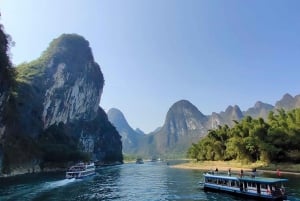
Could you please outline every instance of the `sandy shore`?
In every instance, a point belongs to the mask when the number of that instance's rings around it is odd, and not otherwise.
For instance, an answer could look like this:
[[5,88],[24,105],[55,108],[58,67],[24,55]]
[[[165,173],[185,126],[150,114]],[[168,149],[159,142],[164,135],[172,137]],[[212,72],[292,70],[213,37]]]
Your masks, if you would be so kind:
[[[189,162],[185,163],[173,165],[169,166],[172,168],[188,169],[201,170],[208,171],[215,170],[217,167],[219,172],[228,172],[229,167],[233,173],[240,173],[240,172],[242,168],[245,173],[249,172],[250,173],[251,172],[253,167],[245,167],[245,165],[239,165],[237,164],[233,165],[229,163],[223,162],[208,162],[198,163],[193,162]],[[276,174],[277,170],[266,170],[258,168],[257,167],[257,172],[260,173],[272,173]],[[281,174],[287,174],[300,175],[300,172],[296,172],[282,171],[280,169]]]

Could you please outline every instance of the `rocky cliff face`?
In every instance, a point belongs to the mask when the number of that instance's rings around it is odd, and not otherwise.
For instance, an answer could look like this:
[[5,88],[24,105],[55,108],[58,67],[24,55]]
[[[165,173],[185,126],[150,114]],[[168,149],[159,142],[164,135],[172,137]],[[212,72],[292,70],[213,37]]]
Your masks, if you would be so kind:
[[287,94],[284,95],[281,100],[277,101],[275,105],[275,108],[278,109],[283,108],[281,109],[290,110],[295,108],[299,108],[300,106],[300,95],[298,95],[294,97],[287,93]]
[[262,117],[262,118],[266,119],[270,111],[272,111],[274,108],[275,107],[269,104],[265,103],[264,103],[260,101],[259,101],[255,103],[254,107],[249,108],[249,109],[242,114],[245,116],[250,116],[254,118]]
[[108,118],[110,122],[114,125],[122,137],[123,152],[127,154],[133,154],[137,153],[138,144],[142,137],[144,137],[144,134],[140,132],[140,133],[137,132],[130,127],[122,112],[119,110],[115,108],[111,108],[107,113]]
[[[114,127],[110,124],[105,113],[99,106],[104,83],[103,76],[99,66],[94,60],[89,44],[83,37],[75,34],[64,34],[52,42],[49,47],[42,55],[39,59],[29,63],[23,64],[17,68],[18,72],[18,86],[15,92],[14,101],[16,114],[13,118],[17,126],[13,127],[11,123],[10,128],[4,143],[6,144],[5,150],[8,154],[7,158],[3,160],[11,162],[5,164],[5,168],[7,172],[13,171],[17,166],[22,166],[30,161],[34,161],[35,164],[42,164],[43,168],[56,163],[64,163],[70,161],[91,159],[96,160],[102,163],[113,162],[122,162],[122,146],[120,136]],[[11,158],[20,153],[20,151],[11,152],[12,147],[7,145],[11,142],[22,139],[19,144],[14,145],[17,150],[22,150],[22,160],[14,160]],[[26,141],[34,148],[29,148],[22,142]]]
[[223,125],[225,121],[220,114],[216,113],[217,112],[213,112],[209,117],[207,125],[208,128],[215,129],[220,125]]
[[237,105],[231,106],[231,105],[226,108],[225,112],[221,112],[220,115],[221,116],[223,120],[222,125],[225,124],[230,125],[228,126],[232,126],[234,124],[234,120],[237,121],[241,120],[243,117],[242,111],[240,109]]
[[[0,23],[0,139],[1,139],[3,135],[5,130],[5,126],[3,121],[4,119],[5,107],[8,101],[9,97],[9,93],[12,86],[13,72],[12,66],[10,62],[8,54],[9,46],[9,38],[5,33],[3,29],[3,27]],[[1,153],[1,149],[0,147],[0,151]]]
[[[10,37],[5,33],[2,24],[0,24],[0,167],[1,169],[3,163],[3,159],[5,155],[3,140],[5,137],[6,130],[7,126],[6,124],[9,117],[10,105],[9,105],[12,87],[14,86],[14,70],[8,56],[9,52],[10,41]],[[1,170],[0,173],[1,175]]]
[[199,140],[207,131],[206,126],[208,120],[206,116],[201,113],[196,107],[186,100],[181,100],[172,105],[168,112],[166,116],[165,122],[163,126],[160,130],[153,134],[152,133],[158,154],[182,154],[190,146],[192,142]]
[[[104,81],[99,65],[94,62],[93,56],[90,48],[88,42],[79,36],[75,35],[63,35],[51,43],[49,48],[43,56],[48,57],[44,77],[45,97],[43,101],[43,110],[42,114],[44,125],[44,127],[61,122],[65,123],[68,121],[79,120],[77,119],[91,120],[96,117],[98,106],[102,92]],[[49,53],[51,55],[45,55]]]

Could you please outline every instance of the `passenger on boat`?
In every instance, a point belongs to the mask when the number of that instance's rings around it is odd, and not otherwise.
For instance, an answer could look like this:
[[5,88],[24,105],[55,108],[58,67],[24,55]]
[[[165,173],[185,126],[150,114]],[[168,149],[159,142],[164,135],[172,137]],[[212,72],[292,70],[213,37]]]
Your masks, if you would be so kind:
[[243,175],[243,169],[241,169],[240,176],[242,179]]
[[229,168],[228,171],[228,175],[230,178],[231,174],[231,168]]
[[215,171],[216,174],[218,174],[218,168],[216,168]]
[[281,177],[281,173],[279,169],[277,169],[277,176],[280,177]]
[[254,178],[255,178],[256,174],[256,168],[254,168],[252,169],[252,173],[251,177]]

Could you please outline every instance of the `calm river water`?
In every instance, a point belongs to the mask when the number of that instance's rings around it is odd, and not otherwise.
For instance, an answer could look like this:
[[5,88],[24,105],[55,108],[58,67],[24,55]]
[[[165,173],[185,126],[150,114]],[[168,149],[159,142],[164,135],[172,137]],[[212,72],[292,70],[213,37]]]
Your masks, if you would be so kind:
[[[187,170],[171,168],[162,162],[147,162],[144,164],[127,164],[116,166],[98,168],[96,176],[82,180],[70,180],[64,179],[64,173],[54,173],[25,175],[9,178],[0,178],[0,200],[3,201],[9,200],[14,201],[37,201],[41,200],[50,201],[69,201],[92,200],[144,201],[186,201],[199,200],[203,201],[220,200],[245,200],[230,195],[218,193],[206,193],[199,189],[197,184],[202,178],[202,172],[197,170]],[[300,201],[300,176],[293,176],[283,175],[290,179],[286,189],[289,194],[288,199],[292,201]]]

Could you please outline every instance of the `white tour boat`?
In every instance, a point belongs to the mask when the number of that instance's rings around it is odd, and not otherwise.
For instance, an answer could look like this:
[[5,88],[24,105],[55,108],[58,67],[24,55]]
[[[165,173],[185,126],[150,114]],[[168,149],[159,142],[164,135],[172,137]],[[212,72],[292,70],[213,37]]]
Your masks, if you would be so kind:
[[66,174],[66,178],[69,179],[73,178],[77,179],[81,179],[86,177],[91,176],[95,174],[95,164],[93,162],[89,163],[85,163],[81,162],[75,165],[70,167],[67,171]]

